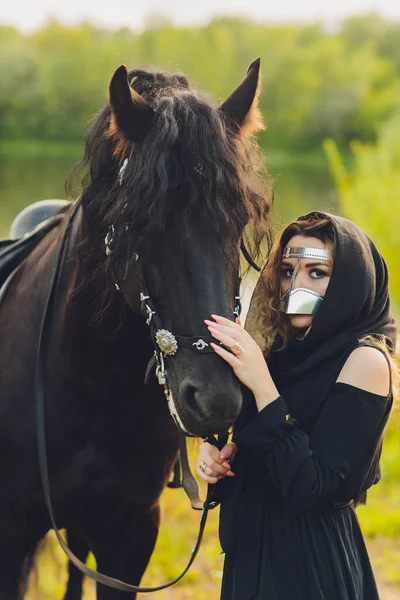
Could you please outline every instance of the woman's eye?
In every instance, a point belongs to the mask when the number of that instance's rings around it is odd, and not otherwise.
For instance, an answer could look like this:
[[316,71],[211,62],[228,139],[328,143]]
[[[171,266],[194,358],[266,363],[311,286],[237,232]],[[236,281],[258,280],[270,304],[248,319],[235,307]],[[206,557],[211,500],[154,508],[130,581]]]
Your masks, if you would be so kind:
[[287,278],[291,278],[293,274],[293,269],[283,269],[282,272],[282,277]]
[[310,272],[310,275],[312,278],[319,279],[327,275],[325,272],[318,269],[315,269]]

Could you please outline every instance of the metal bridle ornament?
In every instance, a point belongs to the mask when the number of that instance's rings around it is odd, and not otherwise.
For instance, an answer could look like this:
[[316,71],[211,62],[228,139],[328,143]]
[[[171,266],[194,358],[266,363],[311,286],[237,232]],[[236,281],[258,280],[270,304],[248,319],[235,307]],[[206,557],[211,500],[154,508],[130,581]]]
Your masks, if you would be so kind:
[[162,329],[157,331],[155,338],[158,345],[161,351],[165,355],[171,356],[175,355],[178,349],[178,345],[177,341],[175,337],[172,333],[165,329]]
[[140,295],[140,299],[141,303],[145,303],[145,309],[147,314],[146,323],[148,325],[150,325],[151,320],[153,316],[155,313],[146,302],[146,300],[150,299],[150,297],[144,295],[141,291]]
[[205,348],[210,345],[206,343],[203,339],[199,339],[198,341],[193,343],[192,345],[196,347],[196,349],[200,351],[205,349]]

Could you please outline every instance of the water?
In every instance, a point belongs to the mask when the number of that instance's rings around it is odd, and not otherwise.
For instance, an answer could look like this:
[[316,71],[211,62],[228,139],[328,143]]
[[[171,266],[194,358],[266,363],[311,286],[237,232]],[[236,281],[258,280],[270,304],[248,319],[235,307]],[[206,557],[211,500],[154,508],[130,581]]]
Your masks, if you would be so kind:
[[[6,237],[13,218],[19,211],[32,202],[47,198],[65,198],[64,184],[79,155],[79,149],[57,147],[53,150],[41,147],[37,150],[31,148],[27,153],[23,148],[16,151],[12,146],[8,152],[7,147],[3,145],[0,156],[0,237]],[[275,180],[276,195],[275,210],[275,227],[279,228],[296,216],[314,209],[333,210],[337,207],[337,197],[327,165],[321,155],[307,158],[282,156],[272,150],[267,152],[269,169]]]
[[64,185],[66,179],[76,161],[76,155],[67,152],[64,156],[52,156],[8,155],[4,151],[0,157],[0,237],[6,237],[11,223],[16,214],[30,203],[47,198],[65,198]]
[[[80,149],[60,146],[52,148],[29,146],[23,148],[11,146],[7,152],[7,146],[1,148],[0,161],[0,238],[7,237],[12,220],[28,204],[46,198],[65,198],[64,183],[79,158]],[[338,202],[332,179],[323,156],[317,155],[307,158],[292,157],[270,150],[266,152],[269,171],[274,178],[275,192],[274,224],[276,231],[296,217],[309,211],[318,209],[325,210],[336,210]],[[253,289],[257,280],[257,274],[251,269],[242,285],[242,317],[245,318]]]

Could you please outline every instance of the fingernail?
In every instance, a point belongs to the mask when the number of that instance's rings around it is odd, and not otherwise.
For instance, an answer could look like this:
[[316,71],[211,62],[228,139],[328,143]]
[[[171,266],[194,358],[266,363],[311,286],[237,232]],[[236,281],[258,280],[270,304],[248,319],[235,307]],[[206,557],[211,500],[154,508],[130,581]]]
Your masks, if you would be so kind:
[[235,475],[232,471],[228,471],[226,475],[231,477],[235,477]]
[[225,462],[224,462],[222,466],[225,468],[230,470],[231,465],[230,467],[229,463]]

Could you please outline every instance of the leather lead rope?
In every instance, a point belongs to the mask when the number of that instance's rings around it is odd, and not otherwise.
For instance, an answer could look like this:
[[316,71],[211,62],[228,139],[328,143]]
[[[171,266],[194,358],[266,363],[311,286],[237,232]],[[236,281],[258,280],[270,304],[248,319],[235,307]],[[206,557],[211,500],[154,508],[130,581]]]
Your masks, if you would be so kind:
[[261,267],[257,265],[251,257],[249,251],[248,251],[242,236],[240,243],[240,247],[243,254],[245,258],[251,267],[255,269],[257,272],[261,272]]
[[41,328],[39,337],[36,370],[35,402],[36,414],[38,460],[45,502],[53,528],[60,546],[73,564],[85,575],[104,585],[130,593],[148,593],[162,590],[172,586],[182,579],[192,565],[200,547],[207,519],[213,489],[209,487],[207,497],[202,510],[199,531],[195,546],[192,551],[188,564],[182,573],[172,581],[156,587],[139,587],[105,575],[90,568],[77,558],[64,541],[56,524],[52,506],[49,482],[46,443],[45,418],[45,348],[50,322],[50,318],[62,260],[65,248],[75,216],[80,205],[79,199],[73,208],[67,225],[62,237],[57,254],[51,283],[42,319]]
[[[178,462],[180,462],[182,471],[182,486],[189,499],[194,510],[201,510],[204,508],[204,504],[200,497],[198,484],[191,471],[188,457],[186,436],[181,432],[180,437],[179,455]],[[209,499],[209,494],[207,494],[207,498]]]

